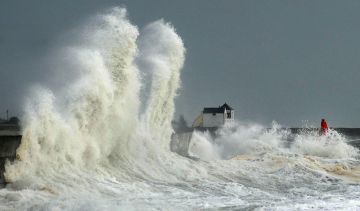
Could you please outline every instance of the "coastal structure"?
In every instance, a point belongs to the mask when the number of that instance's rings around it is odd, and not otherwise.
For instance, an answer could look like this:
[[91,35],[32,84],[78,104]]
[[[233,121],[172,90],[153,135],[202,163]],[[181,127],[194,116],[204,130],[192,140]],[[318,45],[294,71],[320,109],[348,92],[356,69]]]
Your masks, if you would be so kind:
[[215,135],[216,130],[226,124],[234,121],[234,109],[225,102],[222,106],[214,107],[205,107],[202,112],[195,120],[191,127],[188,127],[185,120],[183,116],[181,116],[178,122],[173,121],[173,128],[175,132],[172,136],[170,144],[170,150],[179,154],[183,156],[192,158],[188,152],[191,139],[194,131],[208,131],[211,135]]
[[202,112],[195,120],[192,126],[194,128],[217,128],[222,126],[227,123],[235,121],[234,120],[234,109],[226,103],[225,102],[222,106],[214,107],[205,107]]
[[19,123],[19,119],[15,117],[13,117],[8,120],[1,120],[0,118],[0,187],[4,187],[6,183],[4,176],[5,168],[5,163],[8,161],[14,161],[16,157],[16,151],[19,146],[21,142],[22,137]]

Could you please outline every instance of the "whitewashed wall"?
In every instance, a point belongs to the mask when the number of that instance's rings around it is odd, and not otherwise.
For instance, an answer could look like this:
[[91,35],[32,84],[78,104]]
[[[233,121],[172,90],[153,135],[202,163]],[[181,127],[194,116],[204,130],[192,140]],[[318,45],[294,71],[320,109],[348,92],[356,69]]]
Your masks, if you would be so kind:
[[211,113],[204,113],[203,116],[203,127],[218,127],[223,126],[224,122],[224,113],[217,113],[214,115]]
[[[234,121],[234,111],[231,111],[231,118],[225,118],[224,122],[225,121],[225,123],[233,122]],[[227,114],[226,114],[227,115]],[[226,116],[227,117],[227,116]]]

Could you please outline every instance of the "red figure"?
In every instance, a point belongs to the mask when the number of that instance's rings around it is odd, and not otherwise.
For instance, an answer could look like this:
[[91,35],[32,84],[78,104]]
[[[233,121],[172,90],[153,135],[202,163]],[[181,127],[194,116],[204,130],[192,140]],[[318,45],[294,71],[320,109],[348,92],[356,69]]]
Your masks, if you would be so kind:
[[328,131],[328,127],[326,122],[324,118],[323,120],[322,118],[321,123],[320,135],[326,135],[326,134]]

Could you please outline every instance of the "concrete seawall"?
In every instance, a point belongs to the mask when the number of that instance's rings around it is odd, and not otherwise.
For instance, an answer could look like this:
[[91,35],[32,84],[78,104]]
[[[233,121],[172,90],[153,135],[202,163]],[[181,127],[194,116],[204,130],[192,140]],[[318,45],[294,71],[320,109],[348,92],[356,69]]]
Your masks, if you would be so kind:
[[1,126],[0,124],[0,187],[4,187],[6,184],[5,177],[4,179],[5,165],[6,161],[9,160],[10,162],[15,160],[16,158],[16,151],[19,146],[20,145],[22,136],[20,131],[20,127],[17,125],[7,125],[2,124]]

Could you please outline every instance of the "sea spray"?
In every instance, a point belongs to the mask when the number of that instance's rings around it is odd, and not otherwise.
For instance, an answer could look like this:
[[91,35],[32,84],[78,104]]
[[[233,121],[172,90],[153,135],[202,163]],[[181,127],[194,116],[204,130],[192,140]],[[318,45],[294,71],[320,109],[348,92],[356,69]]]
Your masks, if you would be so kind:
[[[229,159],[239,155],[255,155],[267,152],[273,152],[282,148],[285,141],[284,138],[288,132],[279,130],[279,125],[274,122],[271,129],[267,129],[261,125],[253,123],[249,123],[233,122],[235,123],[228,124],[216,131],[212,137],[208,132],[196,132],[190,144],[190,151],[194,156],[198,155],[200,157],[205,154],[201,150],[201,148],[197,147],[200,143],[204,146],[207,146],[207,151],[206,159],[209,159],[209,151],[216,157],[214,158]],[[207,144],[204,142],[210,142]]]
[[158,144],[168,148],[170,138],[172,131],[171,121],[175,112],[174,99],[180,84],[180,71],[183,65],[185,49],[182,40],[175,32],[174,28],[163,20],[154,22],[145,27],[139,40],[140,60],[145,71],[150,71],[152,76],[151,81],[150,95],[147,104],[144,118],[147,128],[152,132],[158,134],[154,134],[156,138],[164,140],[166,142]]
[[[172,133],[171,123],[174,113],[174,99],[180,84],[180,71],[184,62],[185,49],[182,41],[170,24],[160,20],[149,24],[141,32],[140,38],[137,28],[129,23],[124,9],[114,8],[107,14],[99,15],[80,33],[84,39],[76,46],[67,46],[65,52],[72,61],[68,64],[75,64],[77,78],[68,82],[59,90],[52,90],[45,88],[37,88],[29,99],[26,111],[22,144],[17,152],[19,160],[12,165],[6,165],[6,177],[9,182],[13,182],[13,187],[18,184],[33,185],[39,183],[50,183],[56,177],[70,178],[68,174],[70,168],[74,175],[90,170],[113,176],[119,180],[127,180],[142,179],[177,181],[182,178],[190,179],[193,174],[199,174],[201,168],[188,169],[189,161],[178,156],[169,150],[170,137]],[[149,72],[151,83],[147,100],[140,98],[139,91],[143,83],[140,72]],[[145,105],[145,110],[140,112],[139,107],[141,103]]]
[[126,13],[124,9],[115,8],[110,13],[97,16],[98,27],[88,27],[86,33],[88,37],[78,46],[71,47],[66,52],[73,55],[73,59],[77,61],[80,73],[78,78],[72,84],[68,84],[60,90],[53,91],[39,88],[29,100],[25,113],[23,137],[22,143],[17,152],[20,159],[13,165],[7,165],[6,172],[6,179],[13,182],[32,175],[38,177],[52,171],[49,169],[56,169],[60,166],[75,165],[81,167],[95,168],[99,162],[114,154],[120,154],[119,150],[124,147],[136,128],[139,102],[138,95],[140,84],[137,67],[133,64],[133,60],[136,55],[136,41],[138,33],[137,28],[131,25],[126,18]]
[[346,143],[346,138],[341,135],[335,131],[330,129],[326,135],[320,136],[318,135],[318,131],[311,132],[305,133],[301,133],[295,136],[294,142],[291,146],[291,152],[296,153],[327,158],[341,158],[354,158],[358,156],[359,150],[350,145]]
[[283,129],[275,121],[269,129],[261,125],[253,123],[247,123],[235,122],[232,124],[226,124],[218,130],[212,135],[208,132],[202,132],[198,131],[193,134],[189,147],[190,154],[206,160],[213,159],[229,159],[239,155],[259,155],[264,153],[277,154],[296,154],[316,156],[328,158],[355,158],[358,154],[358,150],[346,143],[346,139],[334,130],[330,130],[326,136],[319,136],[317,132],[304,132],[294,135],[289,130]]
[[145,108],[140,117],[139,127],[130,141],[135,143],[128,147],[135,148],[136,154],[136,161],[131,164],[138,167],[139,171],[138,176],[151,178],[151,180],[173,182],[178,182],[184,179],[190,179],[197,178],[198,174],[205,171],[197,167],[189,168],[189,160],[178,156],[177,154],[170,152],[170,139],[173,131],[171,124],[175,110],[174,99],[180,84],[180,71],[184,63],[185,48],[181,38],[177,35],[173,26],[163,20],[158,20],[146,26],[141,32],[138,40],[139,52],[138,56],[136,60],[141,73],[147,77],[142,83],[148,90],[147,97],[141,100]]

